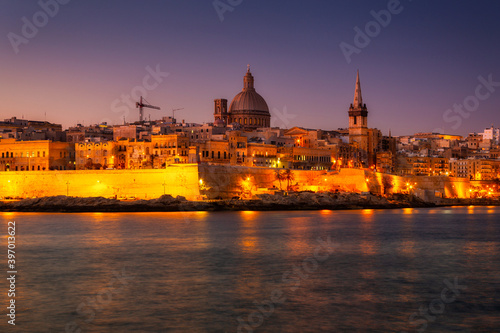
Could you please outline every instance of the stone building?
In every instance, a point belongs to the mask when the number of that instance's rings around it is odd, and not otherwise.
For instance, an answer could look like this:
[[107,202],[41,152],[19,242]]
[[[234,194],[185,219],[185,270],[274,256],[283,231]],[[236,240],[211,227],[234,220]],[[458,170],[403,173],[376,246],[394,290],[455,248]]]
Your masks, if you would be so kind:
[[469,159],[459,160],[453,159],[449,161],[450,168],[450,172],[452,176],[462,178],[466,178],[470,180],[493,180],[499,178],[498,170],[500,166],[500,161],[495,160],[481,159]]
[[110,140],[113,140],[113,128],[104,123],[101,124],[88,126],[83,126],[80,124],[74,127],[70,127],[66,132],[66,141],[71,143],[88,142],[102,142]]
[[297,127],[292,128],[284,131],[284,136],[292,138],[294,143],[293,147],[313,148],[318,147],[318,141],[321,137],[321,130],[308,130],[303,128]]
[[119,147],[116,142],[110,141],[106,142],[82,142],[74,144],[76,153],[75,161],[77,170],[88,169],[116,168],[119,163],[117,158]]
[[17,141],[14,139],[0,139],[0,171],[33,171],[56,170],[71,170],[75,168],[75,152],[73,144],[62,142],[53,142],[49,140]]
[[449,164],[449,160],[446,158],[437,157],[415,156],[400,156],[398,159],[396,173],[403,176],[409,175],[418,176],[446,176],[450,175]]
[[182,135],[171,134],[169,135],[155,135],[151,137],[152,155],[152,164],[154,168],[160,168],[164,167],[168,164],[188,163],[189,149],[189,138]]

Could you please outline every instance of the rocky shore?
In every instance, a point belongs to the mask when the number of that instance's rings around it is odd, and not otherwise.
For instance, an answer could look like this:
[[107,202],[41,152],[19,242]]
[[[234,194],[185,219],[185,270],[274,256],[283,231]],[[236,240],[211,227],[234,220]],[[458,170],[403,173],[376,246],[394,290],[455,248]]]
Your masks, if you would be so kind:
[[317,193],[304,192],[300,193],[292,193],[286,196],[280,195],[260,195],[254,199],[248,200],[187,201],[184,197],[173,197],[169,195],[164,195],[156,199],[146,200],[124,201],[99,197],[86,198],[59,196],[28,199],[17,201],[6,201],[0,202],[0,211],[7,212],[13,211],[26,212],[147,212],[190,211],[240,211],[245,210],[260,211],[283,210],[319,210],[326,209],[333,210],[415,208],[460,205],[498,205],[498,201],[480,201],[468,199],[444,199],[436,203],[426,202],[413,196],[403,195],[396,195],[385,197],[370,195],[362,195],[355,193]]

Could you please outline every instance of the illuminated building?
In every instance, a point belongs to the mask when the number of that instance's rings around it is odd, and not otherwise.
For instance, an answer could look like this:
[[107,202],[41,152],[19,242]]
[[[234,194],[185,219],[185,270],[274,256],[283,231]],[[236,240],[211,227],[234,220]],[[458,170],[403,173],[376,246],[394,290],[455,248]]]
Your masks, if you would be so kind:
[[0,171],[32,171],[55,170],[71,170],[75,168],[74,160],[75,154],[74,145],[63,142],[52,142],[48,140],[20,141],[13,139],[0,139]]
[[450,167],[450,174],[455,177],[464,178],[471,180],[493,180],[498,178],[498,169],[500,165],[500,161],[483,159],[475,159],[457,160],[453,159],[449,161]]
[[437,176],[441,175],[444,176],[449,175],[449,163],[448,159],[444,158],[436,157],[414,156],[407,157],[402,157],[398,159],[397,170],[397,174],[403,175],[426,176]]
[[118,153],[118,146],[115,142],[109,141],[111,142],[97,142],[77,143],[75,144],[76,160],[76,170],[87,169],[115,168],[118,163],[117,155]]
[[153,148],[153,156],[152,156],[154,168],[159,168],[163,167],[167,164],[188,163],[189,149],[189,138],[182,135],[170,134],[172,135],[153,135],[151,138],[151,145]]
[[307,148],[318,147],[318,140],[321,136],[321,130],[307,130],[303,128],[298,127],[294,127],[288,130],[285,130],[283,135],[286,137],[291,137],[294,143],[293,147],[302,147]]
[[277,167],[277,154],[278,148],[274,145],[255,143],[248,143],[248,151],[249,161],[248,166],[264,167]]

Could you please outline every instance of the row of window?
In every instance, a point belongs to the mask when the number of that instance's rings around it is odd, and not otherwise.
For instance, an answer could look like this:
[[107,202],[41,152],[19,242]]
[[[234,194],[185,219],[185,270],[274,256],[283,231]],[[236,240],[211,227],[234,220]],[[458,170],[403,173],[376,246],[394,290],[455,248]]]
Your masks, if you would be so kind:
[[[236,118],[232,121],[239,123],[241,125],[250,125],[265,126],[269,126],[269,121],[263,118]],[[247,122],[248,120],[248,124]]]
[[[96,150],[95,152],[94,150],[94,154],[97,156],[101,155],[100,154],[100,150]],[[103,156],[108,156],[108,150],[103,150],[102,153],[103,151]],[[85,153],[82,149],[80,152],[80,157],[84,157],[85,155]],[[87,154],[90,155],[92,154],[92,150],[90,149],[89,148]]]
[[[223,152],[223,156],[221,153],[221,151],[218,151],[217,154],[217,159],[221,159],[222,155],[223,157],[223,159],[227,159],[228,154],[226,153],[228,152]],[[210,154],[210,152],[208,151],[202,151],[202,157],[207,158],[209,158]],[[216,156],[214,151],[211,151],[211,158],[214,159],[215,157]]]
[[[15,152],[15,157],[22,157],[20,158],[26,157],[45,157],[46,153],[45,151],[42,152],[42,156],[40,156],[40,151],[37,151],[35,156],[35,152],[26,152],[26,155],[23,154],[23,152],[19,153]],[[2,152],[1,157],[4,158],[9,158],[9,152]],[[12,158],[14,157],[14,153],[12,152],[10,152],[10,158]]]
[[[17,171],[45,171],[46,169],[46,167],[42,167],[39,165],[32,165],[30,169],[30,167],[20,166],[15,166],[14,170]],[[67,168],[62,166],[53,166],[55,167],[51,167],[50,170],[67,170]],[[10,170],[10,166],[8,164],[5,169]]]
[[[25,156],[23,152],[19,153],[17,152],[15,153],[15,157],[21,157],[19,158],[28,157],[38,157],[38,158],[42,157],[46,157],[46,153],[45,151],[39,152],[41,151],[37,151],[35,155],[35,152],[26,152]],[[1,157],[2,158],[14,158],[14,153],[10,151],[10,155],[9,157],[9,152],[2,152]],[[66,152],[61,151],[59,155],[60,155],[60,158],[66,158]],[[69,157],[71,157],[71,153],[69,153]]]
[[[223,158],[224,159],[231,158],[233,154],[229,154],[226,152],[225,151],[221,153],[221,151],[217,151],[217,153],[214,151],[202,151],[202,157],[205,158],[210,158],[215,159],[215,158],[219,159]],[[236,155],[238,158],[241,157],[245,158],[245,153],[243,152],[242,151],[241,156],[239,151],[237,151]]]
[[195,135],[197,136],[191,135],[191,139],[205,139],[209,139],[209,136],[207,135],[202,135],[201,138],[200,138],[198,134]]
[[157,144],[156,143],[154,148],[188,148],[188,147],[187,143],[182,144],[180,143],[176,144],[175,142],[168,142],[168,146],[167,143],[160,143],[160,145]]
[[304,161],[323,162],[329,162],[331,161],[331,157],[329,156],[313,156],[299,155],[295,155],[293,160]]

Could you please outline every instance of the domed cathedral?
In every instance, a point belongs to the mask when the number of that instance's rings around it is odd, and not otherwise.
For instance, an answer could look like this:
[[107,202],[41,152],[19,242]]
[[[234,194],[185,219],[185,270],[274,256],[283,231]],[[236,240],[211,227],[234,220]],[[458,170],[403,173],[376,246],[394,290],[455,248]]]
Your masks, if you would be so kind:
[[270,127],[270,119],[271,117],[267,103],[262,96],[257,93],[254,87],[254,78],[250,71],[250,66],[248,66],[247,72],[244,78],[243,90],[235,96],[230,105],[229,110],[227,110],[227,100],[223,99],[219,99],[215,100],[215,109],[214,113],[215,123],[216,126],[225,126],[232,123],[237,123],[244,129],[250,129],[250,130],[263,127]]

